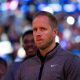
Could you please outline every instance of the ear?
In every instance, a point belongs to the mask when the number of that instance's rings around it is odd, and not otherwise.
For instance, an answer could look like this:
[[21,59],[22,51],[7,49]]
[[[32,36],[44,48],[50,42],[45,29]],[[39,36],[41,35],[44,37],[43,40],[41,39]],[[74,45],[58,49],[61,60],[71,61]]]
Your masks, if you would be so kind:
[[53,28],[53,33],[55,36],[59,33],[58,32],[57,28]]

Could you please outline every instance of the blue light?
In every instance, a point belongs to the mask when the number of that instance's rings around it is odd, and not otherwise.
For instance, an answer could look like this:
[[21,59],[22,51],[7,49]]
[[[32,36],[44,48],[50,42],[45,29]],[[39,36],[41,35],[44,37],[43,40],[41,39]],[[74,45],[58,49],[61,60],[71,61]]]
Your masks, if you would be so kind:
[[66,40],[62,40],[61,39],[60,44],[63,48],[66,48],[67,46],[67,41]]
[[60,0],[60,3],[68,3],[70,1],[68,0]]
[[37,10],[39,10],[39,11],[43,9],[45,6],[46,8],[46,4],[42,3],[38,4],[37,5]]
[[72,53],[80,56],[80,50],[76,49],[72,49]]
[[22,0],[28,2],[32,0]]
[[80,12],[80,2],[77,6],[77,7]]
[[76,10],[76,6],[73,4],[67,4],[63,5],[63,7],[64,11],[69,13],[77,11]]
[[78,22],[77,23],[80,28],[80,16],[78,16]]
[[20,9],[21,12],[24,13],[28,12],[28,5],[25,4],[21,6]]
[[29,2],[33,0],[31,0],[19,0],[19,2]]
[[58,12],[62,11],[62,6],[59,4],[49,4],[48,6],[52,8],[54,12]]

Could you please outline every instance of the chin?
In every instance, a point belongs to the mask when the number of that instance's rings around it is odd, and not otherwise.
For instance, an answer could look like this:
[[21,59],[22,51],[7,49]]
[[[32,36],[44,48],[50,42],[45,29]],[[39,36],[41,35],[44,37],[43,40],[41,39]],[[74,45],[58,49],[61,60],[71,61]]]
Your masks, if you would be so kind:
[[39,49],[44,49],[44,47],[42,46],[38,46]]

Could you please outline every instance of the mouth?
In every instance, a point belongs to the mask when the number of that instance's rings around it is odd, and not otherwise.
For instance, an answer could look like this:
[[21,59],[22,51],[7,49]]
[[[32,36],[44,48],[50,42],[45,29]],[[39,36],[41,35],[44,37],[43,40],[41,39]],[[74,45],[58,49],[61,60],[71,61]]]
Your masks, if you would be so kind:
[[43,40],[37,40],[37,42],[41,42]]
[[31,53],[35,50],[31,48],[32,49],[27,49],[25,50],[27,53]]
[[42,41],[42,39],[36,39],[36,41]]
[[40,44],[41,42],[42,44],[42,40],[37,40],[36,42]]

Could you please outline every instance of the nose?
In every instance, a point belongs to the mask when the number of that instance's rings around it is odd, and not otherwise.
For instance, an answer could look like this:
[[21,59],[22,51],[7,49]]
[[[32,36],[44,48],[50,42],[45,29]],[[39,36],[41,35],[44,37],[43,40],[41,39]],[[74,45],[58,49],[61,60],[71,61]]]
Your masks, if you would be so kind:
[[36,36],[40,36],[41,35],[41,31],[38,29],[36,32]]

